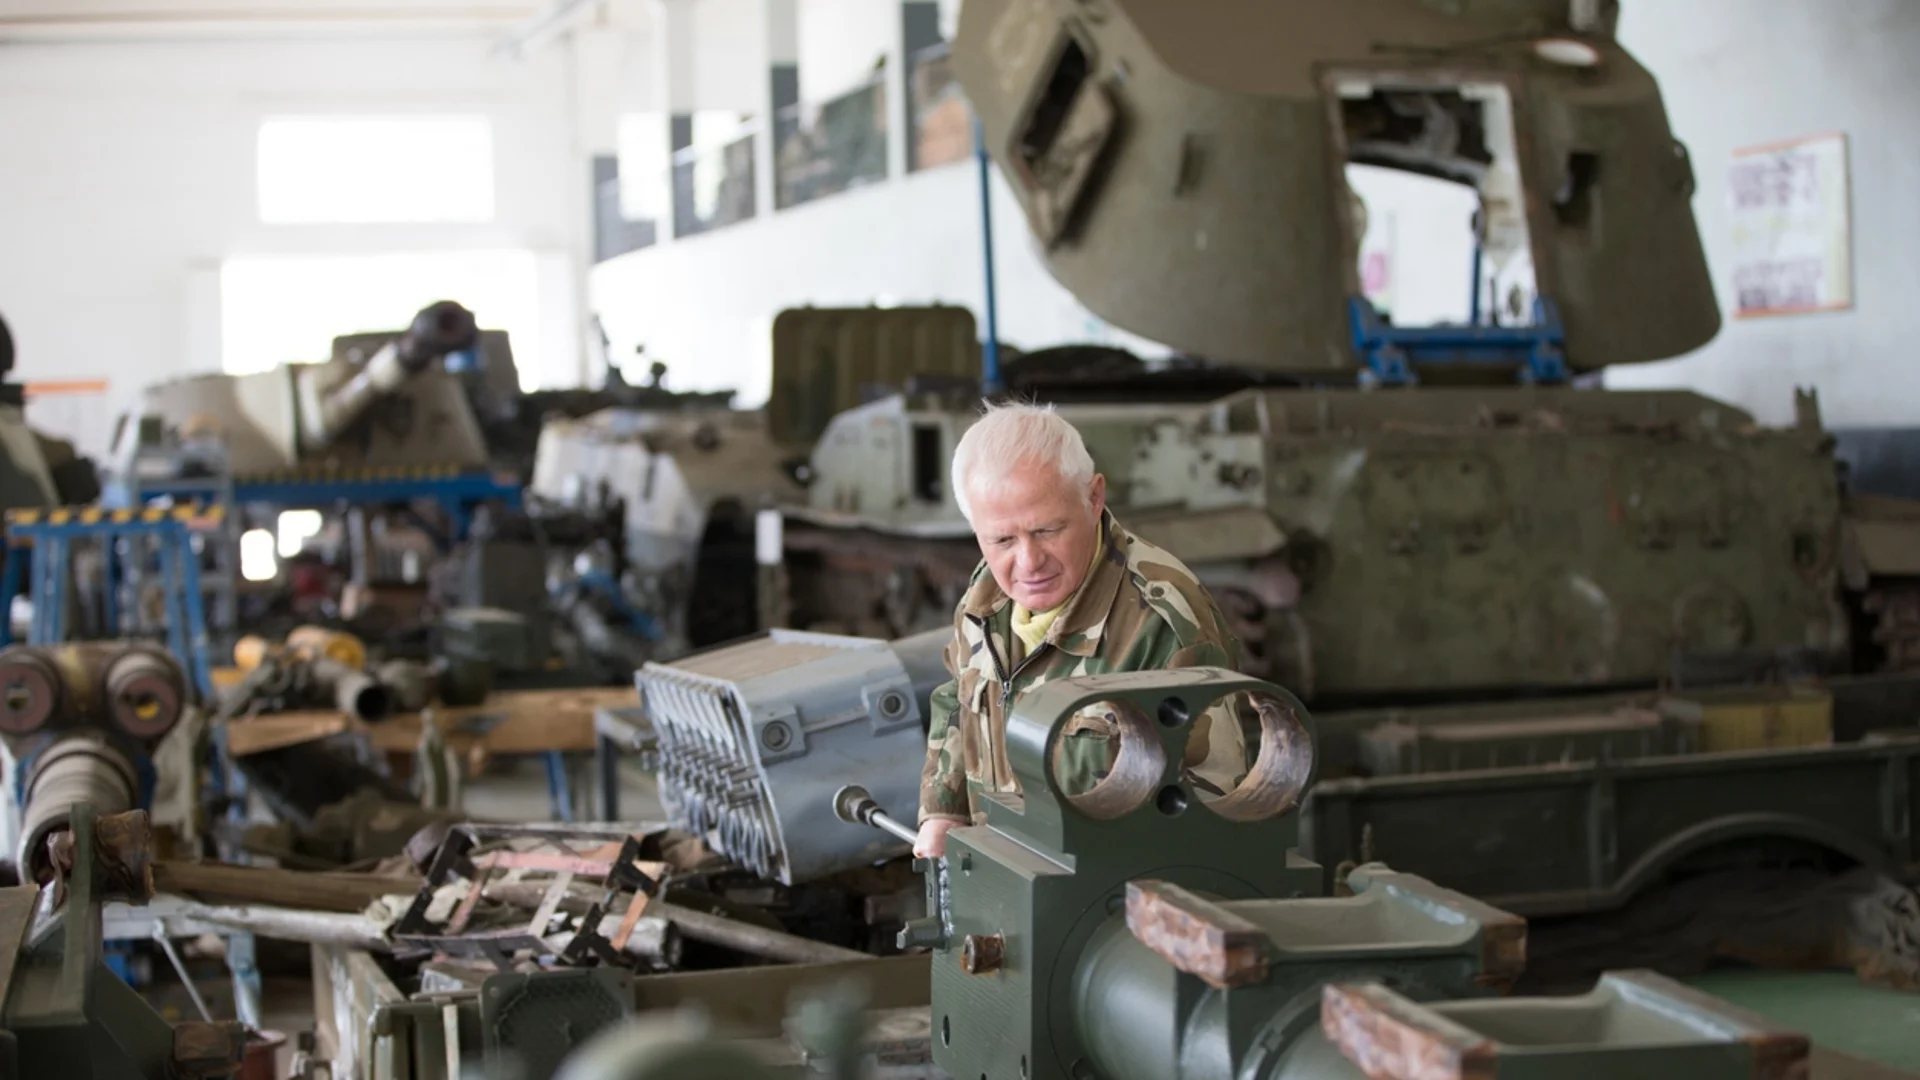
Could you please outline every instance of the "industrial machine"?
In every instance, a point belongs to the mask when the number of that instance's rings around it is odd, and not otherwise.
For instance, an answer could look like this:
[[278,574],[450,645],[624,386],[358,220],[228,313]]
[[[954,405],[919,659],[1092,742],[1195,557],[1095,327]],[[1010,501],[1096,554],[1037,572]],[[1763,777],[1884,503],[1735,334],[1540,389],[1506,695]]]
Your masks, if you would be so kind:
[[68,810],[83,801],[102,814],[120,814],[148,807],[157,783],[152,762],[153,751],[194,703],[189,681],[178,660],[158,647],[138,642],[97,642],[50,646],[12,646],[0,652],[0,734],[18,768],[11,785],[20,806],[21,824],[17,863],[23,880],[50,881],[55,875],[55,857],[49,842],[69,830]]
[[[1415,1080],[1501,1076],[1807,1076],[1810,1040],[1650,972],[1610,972],[1585,994],[1548,998],[1503,996],[1527,960],[1527,925],[1518,917],[1377,863],[1352,869],[1335,895],[1322,895],[1318,869],[1296,852],[1299,808],[1317,772],[1313,720],[1296,698],[1277,687],[1215,668],[1086,677],[1050,683],[1019,701],[1007,722],[1008,760],[1021,780],[1021,796],[988,795],[986,823],[954,830],[943,859],[926,864],[929,915],[903,932],[903,943],[930,948],[932,980],[926,1036],[937,1071],[897,1069],[873,1075],[1011,1078]],[[559,1080],[799,1076],[713,1030],[657,1017],[599,1033],[560,1068]],[[831,1074],[846,1076],[905,1057],[880,1024],[862,1022],[857,991],[801,1001],[787,1028]],[[1230,696],[1260,717],[1259,758],[1243,785],[1218,796],[1190,785],[1179,768],[1193,718]],[[1105,781],[1076,797],[1061,793],[1050,763],[1067,721],[1096,704],[1121,717],[1122,749]],[[910,836],[864,789],[848,786],[833,801],[843,822]]]
[[113,642],[47,647],[15,646],[0,652],[0,733],[18,770],[12,782],[22,824],[17,860],[22,884],[0,890],[0,1076],[9,1080],[57,1076],[107,1080],[173,1080],[232,1076],[245,1058],[250,1037],[238,1024],[168,1023],[102,962],[102,905],[112,900],[144,905],[153,895],[154,842],[147,808],[157,784],[152,753],[193,704],[187,674],[170,655],[146,644]]
[[878,797],[900,807],[916,802],[919,771],[899,766],[923,756],[930,693],[947,676],[941,659],[948,635],[938,630],[896,642],[778,630],[672,662],[650,662],[635,675],[644,713],[656,738],[660,797],[673,826],[704,838],[739,865],[787,886],[905,855],[908,846],[874,834],[838,828],[831,817],[831,794],[851,775],[872,777]]
[[[250,1055],[251,1035],[239,1024],[201,1021],[170,1024],[102,961],[102,905],[112,900],[141,905],[153,897],[153,836],[144,810],[108,814],[83,801],[57,807],[64,827],[50,850],[56,858],[45,881],[0,889],[0,1059],[0,1078],[7,1080],[54,1077],[82,1080],[203,1080],[234,1076]],[[60,797],[49,791],[38,797],[44,801]]]

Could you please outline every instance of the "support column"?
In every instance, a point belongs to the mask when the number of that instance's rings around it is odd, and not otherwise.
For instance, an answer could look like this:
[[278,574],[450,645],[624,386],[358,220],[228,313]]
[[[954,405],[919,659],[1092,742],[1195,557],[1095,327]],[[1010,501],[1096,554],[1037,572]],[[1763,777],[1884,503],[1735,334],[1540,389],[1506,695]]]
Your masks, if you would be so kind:
[[778,153],[784,133],[797,121],[782,118],[784,112],[799,103],[799,16],[797,0],[761,0],[765,50],[763,69],[766,78],[760,95],[762,116],[755,139],[755,195],[756,217],[764,219],[774,213],[779,206]]
[[662,179],[668,197],[666,211],[656,233],[660,241],[667,242],[683,234],[682,217],[691,215],[690,191],[683,196],[671,155],[691,145],[696,92],[694,75],[695,39],[692,5],[696,0],[654,0],[656,17],[653,46],[654,99],[658,108],[667,116],[668,160],[666,175]]

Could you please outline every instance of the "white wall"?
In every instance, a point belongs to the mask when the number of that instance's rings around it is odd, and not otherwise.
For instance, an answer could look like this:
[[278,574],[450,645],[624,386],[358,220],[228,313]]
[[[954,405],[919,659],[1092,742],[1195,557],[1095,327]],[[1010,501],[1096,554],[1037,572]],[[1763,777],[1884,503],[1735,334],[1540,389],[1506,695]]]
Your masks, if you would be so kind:
[[765,109],[761,99],[765,82],[766,36],[762,0],[700,0],[693,7],[695,55],[693,59],[696,108],[760,114]]
[[891,38],[900,25],[899,0],[799,0],[799,70],[801,101],[815,104],[835,97],[873,78],[875,62],[889,50]]
[[[594,268],[590,301],[605,323],[614,356],[630,356],[635,344],[645,344],[649,356],[669,363],[668,385],[678,389],[739,388],[742,404],[764,401],[769,379],[771,320],[784,307],[943,303],[968,306],[985,327],[978,174],[970,162],[911,175],[899,183],[881,184],[817,201],[756,221],[625,255]],[[1044,269],[1030,247],[1030,234],[1013,195],[996,174],[992,185],[1000,339],[1029,349],[1069,341],[1114,341],[1155,356],[1165,350],[1109,328],[1084,310]]]
[[1609,371],[1609,386],[1691,386],[1741,405],[1771,424],[1790,420],[1794,385],[1818,387],[1825,421],[1834,426],[1920,424],[1920,367],[1911,358],[1920,323],[1913,286],[1920,278],[1920,131],[1911,103],[1920,97],[1920,68],[1913,59],[1920,42],[1920,5],[1906,0],[1637,0],[1622,5],[1621,40],[1659,77],[1676,134],[1688,144],[1700,187],[1694,205],[1724,314],[1732,308],[1727,172],[1736,148],[1833,131],[1848,135],[1851,170],[1855,306],[1848,312],[1727,321],[1714,342],[1681,360]]
[[[489,37],[441,37],[402,39],[10,45],[0,66],[0,140],[8,162],[0,171],[0,305],[17,338],[21,379],[107,377],[116,398],[153,380],[220,366],[217,268],[224,257],[245,253],[371,252],[513,247],[565,253],[573,296],[588,260],[588,167],[574,137],[571,53],[563,42],[521,61],[488,57]],[[254,186],[256,125],[263,115],[310,112],[359,113],[385,111],[481,111],[494,120],[497,220],[491,224],[425,227],[263,226],[257,220]],[[578,315],[569,310],[543,349],[579,352]]]

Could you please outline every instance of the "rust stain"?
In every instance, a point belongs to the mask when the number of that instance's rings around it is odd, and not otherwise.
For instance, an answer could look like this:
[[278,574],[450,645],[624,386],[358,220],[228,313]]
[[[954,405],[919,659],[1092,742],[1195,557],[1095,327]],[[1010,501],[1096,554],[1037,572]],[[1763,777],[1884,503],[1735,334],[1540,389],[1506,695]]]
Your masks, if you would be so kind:
[[612,948],[623,953],[639,919],[648,906],[650,898],[646,893],[636,891],[629,903],[627,910],[615,936],[611,941]]
[[963,943],[962,958],[962,967],[969,974],[977,975],[988,974],[999,970],[1004,964],[1005,941],[1002,935],[976,935],[966,935]]
[[1752,1052],[1752,1080],[1806,1080],[1810,1075],[1810,1042],[1802,1035],[1772,1032],[1748,1036],[1746,1040]]
[[1186,890],[1164,881],[1129,882],[1126,900],[1127,926],[1136,938],[1182,972],[1194,975],[1216,989],[1229,989],[1262,982],[1267,978],[1270,940],[1266,933],[1245,919]]
[[95,820],[96,864],[102,875],[103,890],[106,896],[123,898],[136,905],[145,905],[155,894],[153,871],[154,842],[148,814],[142,809],[119,814],[100,817]]
[[1497,1049],[1491,1041],[1450,1023],[1376,983],[1325,986],[1322,997],[1321,1024],[1326,1037],[1371,1080],[1491,1080],[1496,1075]]
[[173,1027],[172,1062],[179,1075],[190,1080],[208,1080],[212,1078],[232,1076],[242,1060],[245,1046],[244,1035],[236,1024],[197,1022],[182,1022]]

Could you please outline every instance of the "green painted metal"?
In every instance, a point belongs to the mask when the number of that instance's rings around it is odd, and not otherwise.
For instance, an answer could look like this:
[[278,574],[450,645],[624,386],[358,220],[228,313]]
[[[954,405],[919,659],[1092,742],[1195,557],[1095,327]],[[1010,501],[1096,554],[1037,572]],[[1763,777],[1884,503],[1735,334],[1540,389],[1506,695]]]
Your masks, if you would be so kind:
[[[1496,999],[1485,996],[1520,973],[1525,929],[1515,916],[1376,863],[1350,873],[1351,897],[1320,897],[1319,868],[1297,853],[1298,806],[1314,776],[1312,722],[1298,701],[1279,688],[1214,668],[1083,677],[1048,684],[1022,698],[1007,724],[1008,755],[1024,794],[988,796],[987,823],[950,832],[944,864],[951,923],[934,952],[932,998],[935,1062],[953,1076],[1033,1080],[1176,1080],[1326,1077],[1599,1077],[1761,1077],[1805,1059],[1807,1041],[1651,973],[1615,973],[1584,998]],[[1239,789],[1213,801],[1183,783],[1177,768],[1193,714],[1234,693],[1263,702],[1261,749],[1249,779],[1265,797],[1256,805]],[[1122,747],[1107,781],[1086,796],[1064,796],[1046,765],[1067,718],[1094,701],[1113,703],[1122,716]],[[1159,919],[1137,890],[1150,878],[1187,921]],[[1454,1056],[1456,1069],[1438,1071],[1438,1054]]]
[[1902,878],[1908,865],[1920,864],[1920,841],[1910,823],[1920,819],[1920,736],[1807,749],[1764,750],[1369,779],[1343,779],[1320,783],[1310,803],[1305,849],[1327,867],[1377,859],[1523,915],[1543,916],[1615,909],[1691,856],[1740,840],[1793,839]]
[[[57,908],[42,891],[31,885],[4,890],[9,910],[18,899],[35,898],[33,925],[0,945],[15,955],[10,978],[0,985],[0,1080],[171,1080],[230,1076],[240,1066],[241,1031],[236,1025],[170,1024],[107,967],[102,958],[101,904],[118,896],[105,871],[124,877],[124,868],[109,868],[95,832],[96,817],[90,805],[76,804],[69,819],[73,861]],[[150,844],[143,811],[119,817],[136,821],[137,844]],[[121,853],[143,866],[151,852],[140,850]]]
[[[951,62],[982,125],[986,148],[1015,192],[1052,274],[1090,310],[1124,329],[1212,360],[1301,372],[1349,372],[1356,366],[1344,317],[1347,299],[1358,295],[1359,221],[1342,171],[1349,159],[1480,185],[1489,207],[1531,257],[1543,292],[1557,299],[1566,325],[1566,357],[1575,369],[1666,358],[1697,348],[1718,332],[1720,316],[1691,208],[1695,180],[1688,155],[1669,127],[1656,82],[1612,36],[1617,4],[1598,4],[1589,23],[1565,0],[1353,0],[1333,5],[1252,4],[1215,0],[968,0],[959,21]],[[1481,147],[1481,124],[1494,122],[1448,93],[1468,82],[1501,88],[1511,105],[1512,152],[1503,159],[1493,133]],[[1594,55],[1591,67],[1548,62],[1534,43],[1569,37]],[[1422,109],[1451,112],[1457,123],[1420,128]],[[1479,178],[1505,164],[1517,171],[1505,189]],[[1429,143],[1397,130],[1389,94],[1402,95],[1397,127],[1426,131]]]

